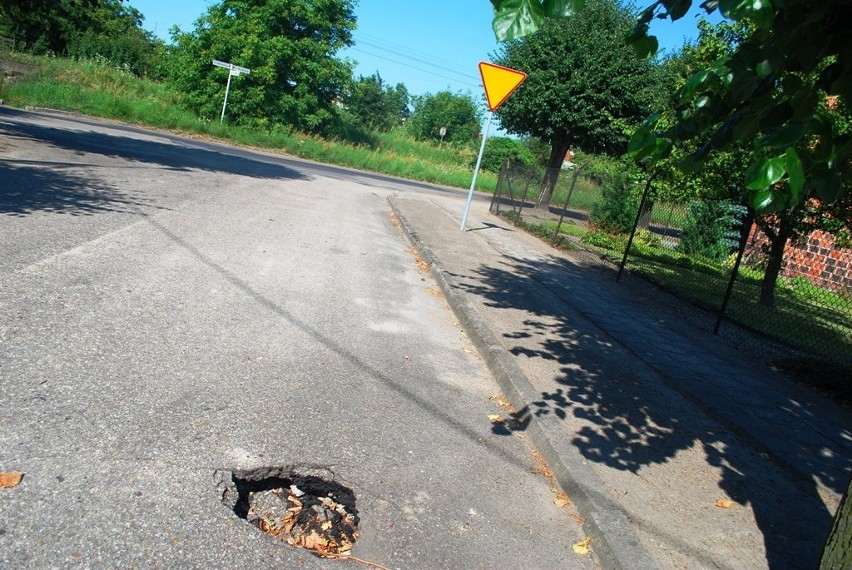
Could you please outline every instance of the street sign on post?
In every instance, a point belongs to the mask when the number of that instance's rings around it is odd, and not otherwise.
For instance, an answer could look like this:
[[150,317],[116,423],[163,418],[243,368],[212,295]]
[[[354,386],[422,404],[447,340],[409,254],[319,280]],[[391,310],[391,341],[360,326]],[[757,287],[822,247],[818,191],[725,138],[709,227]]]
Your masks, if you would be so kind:
[[226,106],[230,87],[231,77],[250,73],[250,69],[227,62],[213,59],[211,63],[215,66],[224,68],[229,70],[228,80],[227,80],[225,96],[220,119],[220,124],[224,119]]
[[463,214],[461,225],[461,231],[465,230],[466,223],[485,146],[494,112],[515,90],[527,77],[526,73],[486,62],[479,62],[479,69],[485,91],[489,109],[489,114],[474,171],[473,178],[469,192],[466,207]]
[[502,104],[527,77],[526,73],[501,66],[485,62],[480,62],[479,67],[480,73],[485,91],[488,104],[490,111],[494,111]]

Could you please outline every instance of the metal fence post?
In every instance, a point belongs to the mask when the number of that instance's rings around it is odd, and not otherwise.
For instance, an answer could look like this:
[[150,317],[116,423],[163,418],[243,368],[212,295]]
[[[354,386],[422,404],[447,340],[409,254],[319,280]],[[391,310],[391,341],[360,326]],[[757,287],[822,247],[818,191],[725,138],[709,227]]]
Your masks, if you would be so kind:
[[620,282],[627,259],[643,210],[652,182],[659,171],[654,171],[650,176],[647,181],[642,197],[628,242],[626,246],[616,279],[616,282]]
[[553,239],[555,242],[559,234],[563,220],[572,196],[580,171],[589,163],[586,163],[574,169],[574,173],[570,187],[560,215],[558,223],[556,227]]
[[741,262],[751,231],[751,227],[754,221],[754,212],[749,208],[749,213],[743,221],[740,231],[740,241],[737,255],[719,311],[717,317],[713,330],[714,335],[718,335],[725,314],[729,303],[738,273]]

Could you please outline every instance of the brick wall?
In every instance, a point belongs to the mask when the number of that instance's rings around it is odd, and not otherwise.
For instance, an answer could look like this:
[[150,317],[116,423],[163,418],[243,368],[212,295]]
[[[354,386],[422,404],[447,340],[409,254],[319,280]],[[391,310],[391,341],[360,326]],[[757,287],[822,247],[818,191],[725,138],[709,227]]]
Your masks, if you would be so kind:
[[[788,243],[785,250],[782,274],[786,277],[804,276],[819,287],[834,291],[852,290],[852,248],[836,248],[834,235],[820,230],[816,230],[807,236]],[[757,247],[768,241],[755,224],[752,228],[749,243],[751,247]]]

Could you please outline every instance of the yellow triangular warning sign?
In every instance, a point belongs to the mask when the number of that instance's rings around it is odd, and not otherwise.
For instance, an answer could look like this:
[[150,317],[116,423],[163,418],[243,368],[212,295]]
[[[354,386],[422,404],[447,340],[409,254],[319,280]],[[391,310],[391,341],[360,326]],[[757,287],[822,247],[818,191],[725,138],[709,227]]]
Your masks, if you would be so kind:
[[526,73],[486,62],[479,62],[479,68],[489,108],[492,111],[496,110],[509,96],[527,77]]

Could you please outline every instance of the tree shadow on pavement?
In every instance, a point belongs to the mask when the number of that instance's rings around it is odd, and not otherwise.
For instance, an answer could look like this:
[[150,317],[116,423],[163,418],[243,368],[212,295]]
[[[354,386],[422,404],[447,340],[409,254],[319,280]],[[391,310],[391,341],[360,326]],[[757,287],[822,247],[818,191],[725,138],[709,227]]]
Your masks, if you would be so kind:
[[[178,140],[173,144],[151,140],[135,133],[126,136],[105,133],[92,126],[87,131],[61,129],[23,121],[10,122],[0,122],[0,135],[45,143],[53,147],[74,152],[81,156],[88,153],[135,162],[154,164],[173,170],[182,171],[194,169],[268,179],[308,179],[305,175],[293,169],[271,162],[262,161],[258,157],[236,156],[240,151],[235,148],[232,154],[190,145]],[[4,108],[0,115],[25,119],[32,115]],[[123,127],[119,125],[109,127],[119,132]],[[198,145],[206,144],[200,141]]]
[[38,211],[74,215],[90,215],[103,212],[131,212],[142,206],[151,206],[146,202],[133,198],[131,194],[122,192],[112,186],[53,168],[22,166],[13,162],[0,159],[0,213],[12,216],[24,216]]
[[[826,435],[838,445],[821,449],[790,449],[793,459],[780,461],[763,449],[752,432],[760,432],[758,416],[743,416],[735,424],[723,419],[679,383],[681,379],[668,377],[579,312],[584,303],[607,303],[615,283],[607,283],[592,270],[553,256],[537,261],[504,258],[504,266],[481,266],[466,275],[452,275],[462,291],[481,297],[487,307],[506,311],[507,321],[521,323],[520,328],[503,333],[503,346],[543,374],[556,371],[553,377],[531,379],[542,397],[517,413],[509,426],[495,425],[495,433],[504,434],[527,427],[529,416],[553,415],[564,422],[566,435],[586,460],[614,470],[638,473],[649,466],[669,463],[680,453],[690,449],[703,451],[703,461],[716,471],[719,487],[732,501],[751,508],[764,541],[769,568],[816,568],[833,519],[819,493],[814,479],[841,494],[846,487],[850,463],[846,430]],[[786,420],[784,429],[795,429],[810,411],[792,400],[780,413]],[[693,374],[696,358],[684,363],[683,375]],[[661,326],[642,334],[677,334]],[[712,564],[731,564],[717,558]],[[746,376],[736,381],[749,382]]]

